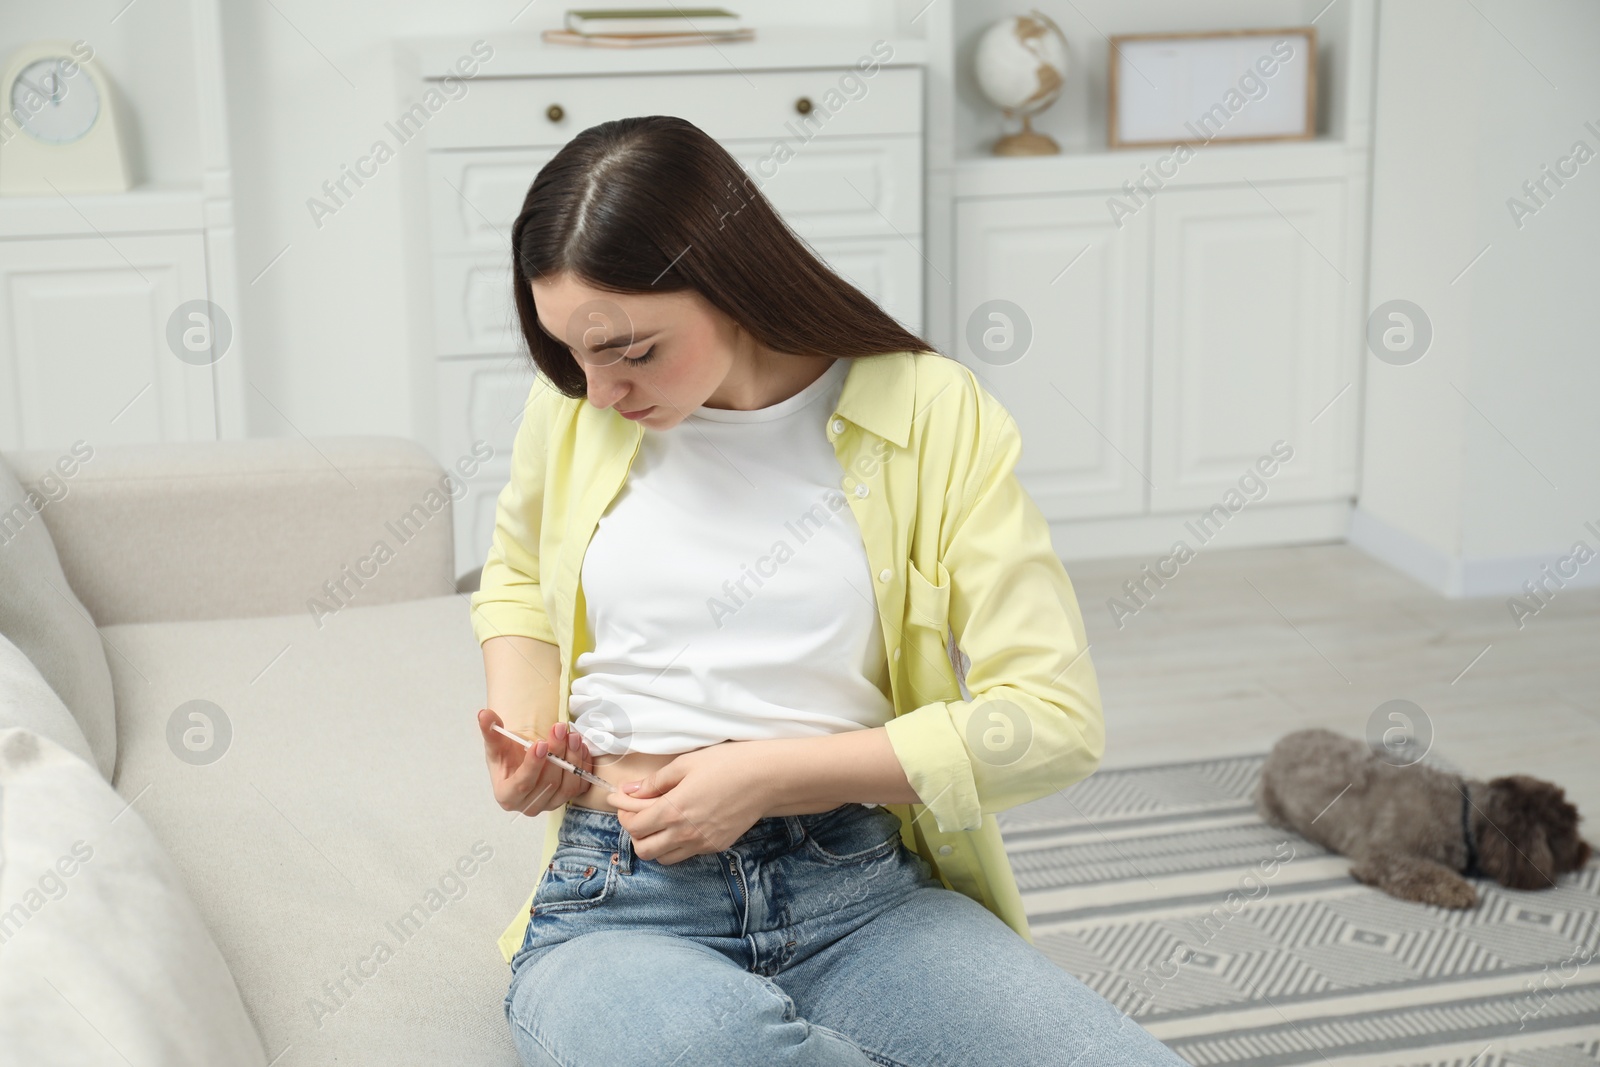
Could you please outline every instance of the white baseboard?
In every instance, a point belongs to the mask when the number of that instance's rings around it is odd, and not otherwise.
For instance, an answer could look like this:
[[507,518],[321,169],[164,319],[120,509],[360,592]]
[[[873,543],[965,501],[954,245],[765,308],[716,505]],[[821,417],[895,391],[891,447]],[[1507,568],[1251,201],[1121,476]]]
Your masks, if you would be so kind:
[[[1600,587],[1600,559],[1592,559],[1569,576],[1558,573],[1553,564],[1571,548],[1544,555],[1489,557],[1465,557],[1448,554],[1357,507],[1351,516],[1349,542],[1384,563],[1450,598],[1527,596],[1523,584],[1532,581],[1544,597],[1569,588]],[[1600,552],[1600,536],[1582,536],[1596,552]]]
[[1223,549],[1346,541],[1353,503],[1347,499],[1293,504],[1249,504],[1234,515],[1207,540],[1201,540],[1187,523],[1197,519],[1200,510],[1141,516],[1051,522],[1052,542],[1063,561],[1133,557],[1166,557],[1180,538],[1196,553],[1210,547]]

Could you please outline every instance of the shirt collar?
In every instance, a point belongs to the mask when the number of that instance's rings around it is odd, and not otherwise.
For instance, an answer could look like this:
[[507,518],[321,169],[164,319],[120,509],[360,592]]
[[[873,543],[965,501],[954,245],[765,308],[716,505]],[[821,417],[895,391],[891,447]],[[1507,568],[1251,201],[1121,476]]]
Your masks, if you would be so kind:
[[845,380],[836,410],[837,415],[903,448],[908,445],[915,398],[915,367],[912,361],[920,356],[906,351],[850,358],[852,364]]

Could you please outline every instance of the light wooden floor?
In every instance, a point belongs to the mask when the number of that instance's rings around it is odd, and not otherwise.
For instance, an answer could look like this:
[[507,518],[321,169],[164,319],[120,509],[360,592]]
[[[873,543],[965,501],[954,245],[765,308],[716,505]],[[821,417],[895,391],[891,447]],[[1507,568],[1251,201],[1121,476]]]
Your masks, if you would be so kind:
[[1108,732],[1105,768],[1266,751],[1281,734],[1306,726],[1322,726],[1360,737],[1380,703],[1402,697],[1420,706],[1431,721],[1437,753],[1476,777],[1523,772],[1557,781],[1584,814],[1585,835],[1600,844],[1600,590],[1564,589],[1519,631],[1503,597],[1451,600],[1343,543],[1274,548],[1203,549],[1119,629],[1106,604],[1151,558],[1068,562],[1101,684]]

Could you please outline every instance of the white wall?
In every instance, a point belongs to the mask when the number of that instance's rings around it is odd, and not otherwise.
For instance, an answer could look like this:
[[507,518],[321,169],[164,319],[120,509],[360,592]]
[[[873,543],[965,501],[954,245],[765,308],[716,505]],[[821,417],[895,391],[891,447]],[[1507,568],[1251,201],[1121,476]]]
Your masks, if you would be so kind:
[[[1420,305],[1433,324],[1433,344],[1420,361],[1404,366],[1369,361],[1359,508],[1352,539],[1450,595],[1510,595],[1580,540],[1600,552],[1600,503],[1600,114],[1600,5],[1580,1],[1388,0],[1381,4],[1378,40],[1369,308],[1400,297]],[[1512,197],[1533,204],[1520,186],[1568,154],[1581,139],[1595,155],[1517,226],[1506,203]],[[1579,584],[1600,584],[1599,559],[1576,570]]]

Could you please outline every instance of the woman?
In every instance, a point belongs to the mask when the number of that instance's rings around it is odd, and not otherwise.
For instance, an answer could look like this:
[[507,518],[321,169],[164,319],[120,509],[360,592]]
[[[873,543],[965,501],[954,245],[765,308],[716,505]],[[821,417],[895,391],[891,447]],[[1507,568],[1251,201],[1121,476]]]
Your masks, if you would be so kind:
[[[506,810],[552,814],[536,891],[500,943],[513,972],[504,1007],[523,1062],[548,1065],[1181,1063],[1170,1051],[1033,947],[992,813],[1051,793],[1093,772],[1104,744],[1099,697],[1076,602],[1041,515],[1011,473],[1020,446],[1012,420],[963,365],[939,355],[817,260],[718,144],[685,120],[656,116],[608,122],[580,133],[538,172],[512,231],[516,309],[540,378],[529,397],[471,618],[484,652],[489,707],[478,713],[496,799]],[[602,775],[610,789],[555,766],[547,752]],[[496,732],[502,717],[531,749]],[[971,657],[964,683],[951,656]]]

